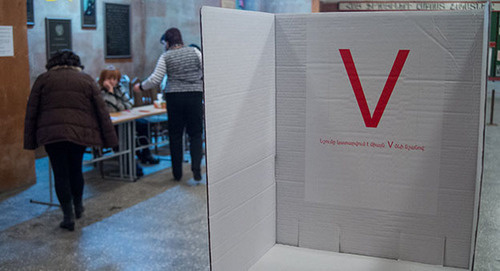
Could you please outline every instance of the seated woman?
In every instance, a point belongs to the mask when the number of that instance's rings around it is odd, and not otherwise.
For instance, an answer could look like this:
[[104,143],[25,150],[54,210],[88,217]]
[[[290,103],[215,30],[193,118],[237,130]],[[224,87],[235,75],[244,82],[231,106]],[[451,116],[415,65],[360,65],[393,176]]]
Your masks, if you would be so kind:
[[[128,95],[122,91],[119,82],[121,75],[120,71],[116,69],[106,69],[101,71],[98,83],[101,89],[101,93],[109,112],[119,112],[124,110],[131,109],[133,105]],[[142,119],[138,119],[136,122],[136,131],[139,137],[139,143],[141,146],[149,143],[146,138],[148,135],[148,124],[146,120]],[[136,153],[142,164],[158,164],[160,159],[154,158],[149,147],[136,152]]]

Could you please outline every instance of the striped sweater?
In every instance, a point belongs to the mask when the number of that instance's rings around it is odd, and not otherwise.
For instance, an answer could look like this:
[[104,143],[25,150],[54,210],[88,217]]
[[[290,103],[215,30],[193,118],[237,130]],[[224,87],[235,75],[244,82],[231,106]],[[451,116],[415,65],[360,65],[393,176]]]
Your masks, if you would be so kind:
[[161,55],[153,72],[141,85],[143,89],[148,89],[158,87],[162,81],[164,75],[167,75],[167,92],[191,92],[202,91],[203,84],[202,77],[202,58],[201,53],[198,49],[191,47],[181,47],[183,48],[169,50]]

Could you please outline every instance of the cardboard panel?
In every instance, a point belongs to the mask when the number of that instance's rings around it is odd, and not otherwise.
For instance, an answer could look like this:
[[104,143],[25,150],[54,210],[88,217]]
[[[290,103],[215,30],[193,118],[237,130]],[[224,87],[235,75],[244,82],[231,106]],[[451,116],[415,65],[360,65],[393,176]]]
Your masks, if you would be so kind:
[[277,204],[277,243],[295,246],[299,246],[299,216],[302,212],[298,211],[302,205],[302,200],[304,193],[302,188],[304,183],[284,181],[277,181],[276,185],[277,187],[277,199],[279,199],[279,204]]
[[400,235],[399,244],[399,259],[404,260],[424,263],[429,264],[435,264],[444,265],[445,238],[427,237],[420,235],[404,234],[404,233]]
[[468,240],[446,239],[446,248],[444,262],[445,260],[445,266],[458,267],[466,266],[468,263],[470,255],[470,251],[468,248],[470,241]]
[[[276,19],[276,74],[277,106],[276,110],[277,134],[281,139],[286,139],[287,143],[281,141],[277,141],[277,153],[281,154],[276,156],[277,202],[277,243],[299,246],[299,217],[301,213],[300,209],[303,203],[304,191],[300,189],[304,184],[305,161],[304,150],[305,134],[306,76],[306,20],[309,15],[291,15],[281,14]],[[281,183],[277,180],[286,180]]]
[[276,143],[275,136],[275,70],[274,15],[270,14],[203,7],[202,12],[202,31],[204,67],[206,134],[208,199],[211,262],[213,270],[246,270],[274,245],[276,236],[275,232],[276,209],[274,172]]
[[299,219],[299,229],[300,233],[299,246],[322,250],[330,251],[339,252],[340,248],[339,243],[340,245],[340,229],[334,226],[334,222],[326,218],[326,221],[316,221],[315,223],[311,223],[305,219]]
[[[300,246],[333,250],[330,237],[322,239],[310,235],[312,228],[319,232],[330,232],[340,228],[340,251],[346,252],[467,268],[470,262],[464,251],[471,252],[471,243],[462,240],[472,240],[477,181],[480,174],[484,99],[484,70],[485,36],[484,13],[472,12],[365,13],[301,15],[276,15],[277,73],[277,144],[276,175],[278,186],[277,242],[287,244],[298,242]],[[410,51],[377,128],[366,127],[339,49],[350,49],[366,100],[371,118],[400,49]],[[351,141],[385,143],[385,148],[342,146],[325,146],[320,141],[318,133],[327,140],[345,138]],[[418,153],[414,150],[388,153],[388,139],[410,145],[425,146],[425,152]],[[329,218],[332,223],[315,223]],[[310,127],[316,129],[311,139]]]
[[[274,176],[274,157],[271,156],[255,164],[250,166],[245,170],[241,171],[229,176],[223,180],[215,183],[211,185],[210,197],[209,202],[211,215],[216,215],[220,212],[225,212],[236,209],[242,202],[247,201],[261,193],[270,187],[275,185]],[[251,182],[247,181],[249,180],[254,180]]]
[[[275,186],[273,185],[255,197],[234,209],[228,212],[220,212],[215,215],[211,215],[210,220],[211,224],[222,234],[218,235],[214,232],[211,236],[211,251],[213,255],[224,255],[229,251],[234,249],[242,244],[241,240],[258,224],[262,223],[266,219],[271,216],[275,216]],[[272,245],[274,244],[274,240],[268,240]]]
[[319,250],[307,249],[281,245],[276,245],[255,265],[249,271],[285,270],[290,271],[318,270],[339,271],[364,271],[368,270],[373,271],[464,271],[462,269],[417,263],[399,260],[400,261],[371,257],[323,251]]
[[[276,73],[277,103],[276,109],[277,135],[280,139],[277,143],[277,153],[281,153],[276,158],[276,174],[277,180],[294,181],[304,183],[305,174],[305,158],[304,154],[306,105],[306,48],[306,42],[307,38],[306,27],[306,19],[311,15],[293,15],[279,14],[276,19]],[[278,242],[285,244],[291,244],[292,240],[298,240],[298,237],[282,239],[280,238],[288,235],[282,234],[282,231],[278,230]],[[284,226],[284,228],[294,229],[298,229],[298,220],[288,220],[289,224],[293,221],[293,225],[287,224],[283,224],[278,220],[278,227]],[[282,184],[284,189],[291,184]],[[278,196],[277,202],[281,201],[282,198]],[[293,210],[297,213],[297,207]],[[278,214],[278,219],[282,215]],[[303,195],[298,198],[302,199]]]
[[[355,16],[321,16],[308,22],[307,72],[306,141],[306,201],[393,211],[428,214],[436,214],[439,182],[439,166],[443,117],[444,89],[440,81],[452,80],[459,81],[457,77],[452,78],[446,71],[451,62],[446,61],[449,54],[436,39],[442,38],[425,16],[409,16],[393,13],[385,15]],[[370,41],[370,48],[363,40]],[[405,146],[417,147],[411,150]]]
[[[274,242],[321,249],[464,268],[469,268],[472,241],[481,163],[484,98],[486,28],[482,11],[456,12],[381,13],[278,15],[204,8],[202,12],[207,140],[207,168],[212,267],[216,270],[247,270]],[[277,186],[276,206],[271,202]],[[384,105],[375,110],[381,97]]]
[[211,262],[212,270],[247,270],[257,262],[267,251],[273,247],[275,238],[274,232],[268,230],[275,226],[275,214],[266,217],[252,228],[248,233],[241,236],[233,241],[237,241],[237,245],[233,247],[224,254],[217,257],[216,259],[212,253],[212,260]]
[[350,228],[342,228],[341,231],[340,251],[342,252],[354,254],[368,255],[382,258],[397,259],[399,258],[399,235],[397,232],[373,230],[358,230]]

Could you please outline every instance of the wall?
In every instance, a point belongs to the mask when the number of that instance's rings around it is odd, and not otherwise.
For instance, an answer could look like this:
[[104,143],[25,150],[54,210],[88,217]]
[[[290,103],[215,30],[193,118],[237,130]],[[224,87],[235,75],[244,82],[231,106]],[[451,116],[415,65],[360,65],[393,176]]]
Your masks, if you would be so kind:
[[[143,79],[151,73],[156,65],[157,59],[164,49],[159,40],[164,31],[170,27],[177,27],[182,31],[186,45],[193,43],[200,45],[199,9],[204,5],[215,6],[220,6],[221,0],[188,0],[184,1],[166,0],[144,0],[140,1],[124,0],[107,0],[106,3],[125,4],[130,5],[131,42],[132,58],[126,59],[105,59],[104,52],[104,1],[97,1],[96,14],[97,26],[93,28],[81,28],[81,12],[80,1],[66,0],[55,0],[51,1],[39,0],[33,1],[34,7],[35,22],[33,26],[26,27],[26,5],[25,1],[17,0],[14,5],[5,3],[13,1],[1,1],[1,13],[9,16],[0,16],[0,21],[5,21],[4,25],[12,25],[10,17],[16,18],[24,32],[24,46],[28,45],[26,49],[21,42],[15,42],[15,50],[25,50],[26,63],[16,59],[15,64],[27,64],[17,75],[27,77],[22,80],[15,76],[16,87],[26,88],[15,92],[21,94],[22,102],[17,108],[22,108],[15,120],[23,126],[25,105],[31,86],[39,75],[46,71],[45,66],[47,61],[46,48],[45,18],[71,19],[72,37],[72,48],[81,58],[82,63],[85,67],[84,71],[96,79],[102,69],[113,65],[131,78],[137,77]],[[15,168],[10,168],[10,163],[3,162],[0,167],[5,167],[16,172]],[[12,66],[2,64],[2,68],[9,67],[8,72],[2,74],[11,74]],[[19,141],[23,138],[22,134],[9,133],[9,135],[18,137]],[[31,161],[30,167],[34,166],[33,159],[21,159],[26,162]],[[34,173],[34,168],[30,170],[21,170],[18,172]],[[6,136],[2,136],[2,141],[12,143]],[[7,106],[2,106],[2,110],[12,110]],[[26,86],[19,85],[17,82],[23,82]],[[23,147],[16,145],[17,151]],[[34,177],[28,183],[34,183]],[[32,156],[32,151],[25,154]],[[12,101],[3,99],[4,103]],[[5,119],[1,122],[11,121]]]
[[[131,13],[131,37],[132,59],[108,60],[104,59],[104,22],[103,18],[104,10],[104,1],[97,1],[97,28],[81,28],[80,1],[58,0],[56,1],[34,1],[35,19],[35,26],[28,28],[28,38],[30,55],[29,59],[30,65],[30,82],[33,83],[37,76],[45,71],[46,58],[45,39],[45,18],[63,18],[72,20],[73,50],[81,56],[85,71],[94,77],[98,76],[101,69],[111,64],[120,69],[123,73],[133,77],[144,79],[153,71],[158,58],[164,50],[164,46],[160,44],[160,37],[169,27],[176,27],[181,30],[185,44],[188,45],[192,43],[200,45],[200,18],[199,11],[202,6],[211,6],[220,7],[221,0],[187,0],[183,1],[161,0],[134,1],[130,0],[111,0],[106,2],[121,4],[129,4]],[[275,0],[271,1],[259,0],[245,0],[246,9],[274,13],[311,13],[311,0]]]
[[145,56],[143,69],[139,69],[137,73],[141,79],[145,79],[154,69],[158,58],[164,51],[164,47],[160,42],[160,37],[168,28],[175,27],[181,31],[185,45],[194,44],[201,46],[200,31],[200,8],[203,6],[211,6],[220,7],[220,0],[194,0],[176,1],[154,0],[148,0],[144,6],[145,10],[144,22],[145,34],[144,51],[147,52]]
[[71,19],[72,29],[72,42],[73,50],[81,57],[82,63],[85,67],[85,71],[93,77],[97,77],[101,69],[111,64],[117,67],[125,74],[134,75],[141,69],[141,65],[144,61],[143,41],[146,34],[144,30],[144,1],[121,0],[105,1],[109,3],[126,4],[130,5],[130,12],[132,59],[106,60],[104,57],[104,1],[97,1],[96,13],[97,24],[97,28],[86,28],[82,29],[81,25],[80,6],[80,1],[60,0],[56,1],[34,1],[35,26],[29,28],[28,32],[30,72],[30,80],[32,85],[38,75],[45,72],[45,65],[47,61],[46,52],[45,27],[45,18],[52,18]]
[[451,1],[441,0],[417,0],[419,1],[413,0],[407,0],[395,1],[397,0],[392,1],[388,1],[372,0],[320,0],[321,3],[329,3],[348,2],[475,2],[477,1],[465,0],[455,0]]
[[220,6],[220,0],[189,0],[183,1],[149,0],[145,1],[119,0],[111,0],[105,2],[130,5],[131,19],[131,37],[132,59],[104,59],[104,1],[97,1],[97,28],[81,28],[80,1],[58,0],[56,1],[34,1],[35,19],[35,26],[28,28],[28,36],[30,55],[30,80],[32,84],[38,75],[45,71],[46,58],[45,43],[45,18],[63,18],[72,20],[73,50],[81,56],[85,71],[94,77],[98,76],[101,69],[109,65],[113,65],[132,78],[137,77],[144,80],[153,70],[159,56],[164,50],[159,41],[161,36],[167,28],[176,27],[181,30],[186,45],[193,43],[200,45],[199,11],[202,5],[215,6]]
[[276,0],[274,1],[265,1],[266,5],[265,6],[265,11],[273,13],[310,13],[312,10],[312,0]]
[[244,0],[244,9],[247,10],[259,11],[273,13],[310,13],[312,10],[312,0],[270,0],[272,1],[266,0]]
[[266,11],[265,7],[266,5],[265,0],[245,0],[244,3],[244,7],[241,7],[239,3],[239,1],[237,1],[236,6],[239,9],[249,10],[256,11]]
[[2,117],[0,119],[0,151],[1,155],[0,168],[0,193],[35,183],[34,152],[23,150],[24,115],[29,92],[28,55],[26,17],[26,1],[0,1],[0,25],[5,26],[13,26],[14,57],[0,57],[0,91],[1,95],[0,104],[0,113]]

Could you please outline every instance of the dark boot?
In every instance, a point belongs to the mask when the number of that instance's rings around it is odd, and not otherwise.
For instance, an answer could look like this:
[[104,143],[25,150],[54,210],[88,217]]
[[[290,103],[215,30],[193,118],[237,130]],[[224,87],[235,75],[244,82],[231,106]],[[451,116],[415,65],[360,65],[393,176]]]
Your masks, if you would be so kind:
[[141,167],[139,163],[136,163],[136,175],[137,177],[141,177],[144,176],[143,168]]
[[195,181],[201,181],[202,177],[201,176],[201,172],[199,171],[195,171],[197,172],[193,172],[193,177]]
[[71,203],[62,204],[61,202],[61,207],[63,212],[64,218],[62,222],[61,222],[59,226],[62,228],[64,228],[70,231],[74,231],[74,224],[75,226],[74,218],[73,207]]
[[85,208],[83,206],[82,199],[74,199],[74,207],[75,215],[76,219],[78,219],[82,217],[82,213],[84,212]]
[[143,160],[143,152],[140,150],[136,150],[137,161],[138,160],[142,162]]
[[140,157],[141,163],[146,164],[159,164],[159,159],[153,157],[153,156],[150,149],[148,148],[144,149],[143,149],[141,154]]

